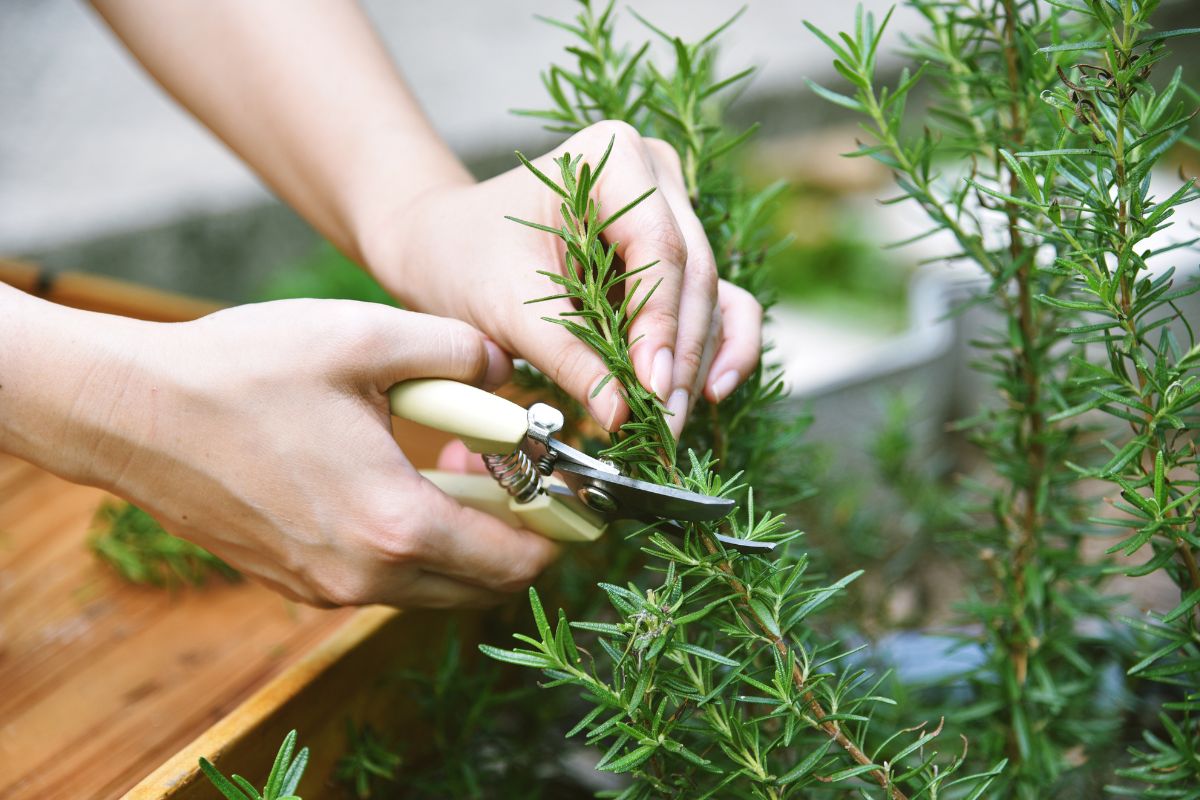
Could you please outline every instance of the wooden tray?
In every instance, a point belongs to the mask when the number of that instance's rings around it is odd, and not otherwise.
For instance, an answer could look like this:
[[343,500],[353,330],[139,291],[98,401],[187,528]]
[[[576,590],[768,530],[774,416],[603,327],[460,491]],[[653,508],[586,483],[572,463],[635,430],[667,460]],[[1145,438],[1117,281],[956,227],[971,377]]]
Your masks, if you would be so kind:
[[[344,743],[347,715],[362,719],[385,713],[402,723],[405,714],[380,702],[376,678],[387,668],[426,663],[433,655],[452,614],[402,614],[386,609],[321,611],[293,604],[252,583],[227,584],[217,579],[204,588],[171,591],[127,585],[94,559],[83,543],[104,492],[68,483],[15,458],[0,454],[0,800],[74,798],[216,797],[195,769],[200,754],[260,782],[285,731],[298,726],[303,744],[314,745],[314,759],[302,787],[307,800],[321,796]],[[0,280],[65,305],[161,321],[187,320],[217,309],[216,305],[96,277],[71,274],[47,277],[28,265],[0,260]],[[404,426],[405,451],[421,466],[431,464],[445,437]],[[456,623],[469,628],[473,621],[467,616]]]

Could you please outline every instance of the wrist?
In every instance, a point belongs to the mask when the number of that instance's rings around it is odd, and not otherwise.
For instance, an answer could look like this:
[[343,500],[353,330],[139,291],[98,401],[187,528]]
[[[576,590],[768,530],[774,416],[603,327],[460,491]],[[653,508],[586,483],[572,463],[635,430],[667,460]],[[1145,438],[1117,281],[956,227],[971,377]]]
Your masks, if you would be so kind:
[[150,383],[142,377],[146,367],[135,357],[137,340],[154,324],[62,307],[0,286],[0,410],[0,448],[74,482],[114,488],[117,480],[131,465],[132,455],[153,425],[153,408],[139,407],[132,397],[142,393],[134,387]]
[[454,159],[451,164],[443,162],[423,171],[417,180],[410,177],[382,181],[370,191],[368,199],[358,205],[362,211],[356,215],[355,235],[360,262],[385,289],[409,308],[423,309],[430,300],[418,259],[413,257],[414,248],[419,248],[428,227],[426,209],[443,193],[474,184],[474,178]]

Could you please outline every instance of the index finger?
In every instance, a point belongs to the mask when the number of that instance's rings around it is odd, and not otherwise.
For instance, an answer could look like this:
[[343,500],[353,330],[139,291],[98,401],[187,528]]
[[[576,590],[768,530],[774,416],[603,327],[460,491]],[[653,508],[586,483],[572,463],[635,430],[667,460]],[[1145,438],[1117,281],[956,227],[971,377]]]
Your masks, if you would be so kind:
[[[632,330],[631,358],[639,382],[665,402],[671,393],[675,366],[675,347],[679,322],[679,309],[684,270],[688,255],[686,241],[667,198],[656,190],[608,226],[603,235],[613,244],[629,271],[646,268],[625,286],[626,291],[633,294],[629,308],[636,308],[645,299]],[[629,139],[614,141],[612,155],[596,186],[602,213],[613,214],[658,185],[657,177],[644,151],[644,143],[639,139],[632,143]]]

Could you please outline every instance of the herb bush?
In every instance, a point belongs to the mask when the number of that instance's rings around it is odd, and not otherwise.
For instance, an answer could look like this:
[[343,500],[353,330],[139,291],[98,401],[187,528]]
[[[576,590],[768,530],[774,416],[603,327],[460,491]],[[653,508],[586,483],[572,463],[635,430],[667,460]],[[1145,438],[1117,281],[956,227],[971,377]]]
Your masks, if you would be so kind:
[[[1200,351],[1179,302],[1198,289],[1168,269],[1194,245],[1148,246],[1179,205],[1197,198],[1194,181],[1181,178],[1167,194],[1151,192],[1151,171],[1184,145],[1198,99],[1177,71],[1162,75],[1167,42],[1195,30],[1153,31],[1154,0],[911,0],[927,31],[907,44],[918,66],[887,87],[875,75],[883,22],[859,11],[850,34],[812,33],[831,50],[848,90],[812,86],[817,94],[862,116],[866,138],[851,156],[877,159],[894,173],[900,193],[886,202],[916,202],[936,232],[956,243],[945,259],[974,264],[990,287],[971,302],[994,320],[976,346],[976,371],[994,390],[993,401],[959,424],[979,465],[954,488],[921,476],[895,417],[876,447],[881,472],[916,519],[910,553],[867,544],[908,565],[935,551],[969,577],[953,632],[982,656],[971,670],[919,686],[868,671],[845,628],[844,591],[858,573],[816,574],[803,539],[780,513],[808,491],[797,484],[800,424],[780,412],[781,377],[767,365],[717,407],[701,403],[678,444],[669,436],[661,403],[636,383],[623,334],[638,305],[611,302],[611,289],[644,298],[636,264],[620,270],[601,232],[619,209],[598,209],[589,192],[604,167],[566,154],[542,180],[562,201],[563,227],[542,229],[567,244],[567,276],[550,276],[581,313],[547,323],[565,325],[602,357],[630,400],[632,421],[596,448],[642,478],[736,498],[739,508],[719,524],[692,524],[681,541],[642,529],[570,555],[556,573],[557,614],[548,614],[538,591],[530,594],[534,625],[513,649],[481,647],[494,661],[474,663],[452,648],[437,676],[420,680],[434,739],[445,743],[432,770],[405,766],[390,791],[407,796],[539,796],[562,765],[563,731],[596,750],[599,770],[625,776],[605,796],[624,798],[980,797],[1200,796],[1200,490],[1196,436],[1200,421]],[[574,20],[554,23],[572,38],[569,67],[553,66],[543,77],[552,108],[528,113],[567,133],[606,118],[622,120],[673,145],[724,276],[770,304],[768,217],[782,186],[750,192],[729,164],[753,131],[730,132],[721,124],[726,97],[750,75],[715,76],[714,45],[728,23],[697,42],[685,43],[643,21],[666,45],[671,67],[652,62],[649,45],[624,46],[613,39],[613,8],[583,4]],[[1178,587],[1173,609],[1138,611],[1106,591],[1106,579],[1121,573]],[[778,541],[787,551],[775,560],[725,551],[712,535],[719,527],[737,536]],[[496,759],[487,742],[504,741],[517,719],[524,751]],[[908,100],[918,85],[932,96],[919,125],[909,124]],[[530,701],[531,680],[494,662],[522,665],[550,692]],[[375,741],[371,763],[398,763]],[[1095,540],[1109,548],[1098,557],[1086,547]]]
[[[1093,796],[1104,786],[1113,794],[1200,797],[1198,631],[1196,427],[1198,353],[1190,325],[1174,304],[1199,288],[1193,283],[1177,287],[1164,256],[1177,256],[1195,240],[1152,250],[1145,240],[1166,226],[1176,207],[1197,198],[1193,180],[1180,180],[1166,197],[1151,193],[1151,170],[1185,142],[1196,99],[1177,71],[1157,84],[1152,78],[1167,55],[1163,42],[1197,30],[1153,31],[1149,22],[1158,2],[1060,0],[944,3],[911,2],[928,24],[928,33],[910,45],[922,66],[892,87],[879,87],[874,73],[880,28],[860,10],[853,35],[816,34],[831,50],[852,92],[842,95],[814,85],[818,95],[861,114],[870,139],[852,155],[876,158],[895,172],[901,200],[919,203],[934,231],[949,235],[959,248],[946,258],[971,262],[991,279],[986,301],[998,322],[978,348],[977,368],[995,387],[999,402],[960,424],[990,466],[968,489],[978,498],[974,524],[958,538],[978,572],[977,588],[962,610],[972,641],[982,645],[987,661],[967,678],[971,702],[947,709],[948,724],[969,734],[975,754],[1010,760],[991,792],[1013,797]],[[1102,593],[1104,578],[1118,571],[1137,577],[1163,573],[1179,587],[1180,604],[1170,611],[1113,620],[1118,599]],[[905,128],[907,95],[924,75],[935,84],[930,126],[915,134]],[[1147,558],[1137,567],[1083,557],[1084,542],[1113,528],[1128,528],[1129,535],[1106,552]],[[1162,704],[1139,744],[1132,744],[1128,723],[1139,724],[1145,702]],[[1091,488],[1101,481],[1112,486],[1114,513],[1098,513]],[[1125,695],[1105,690],[1109,664],[1119,665]]]

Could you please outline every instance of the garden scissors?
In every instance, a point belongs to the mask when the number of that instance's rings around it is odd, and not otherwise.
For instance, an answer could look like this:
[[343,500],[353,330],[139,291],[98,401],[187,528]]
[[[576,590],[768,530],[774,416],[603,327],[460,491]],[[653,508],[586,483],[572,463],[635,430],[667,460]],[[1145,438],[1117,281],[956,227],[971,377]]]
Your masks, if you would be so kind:
[[[663,532],[682,534],[681,522],[717,521],[728,514],[735,504],[732,499],[710,496],[624,476],[612,462],[594,458],[552,437],[565,424],[562,412],[546,404],[538,402],[526,408],[473,386],[445,379],[415,379],[397,384],[388,391],[391,414],[456,435],[474,452],[482,455],[490,475],[474,475],[422,470],[424,476],[462,504],[490,514],[515,527],[525,527],[548,538],[564,541],[595,541],[611,523],[621,519],[661,524]],[[766,554],[774,549],[775,543],[746,540],[717,534],[718,541],[744,552]]]

